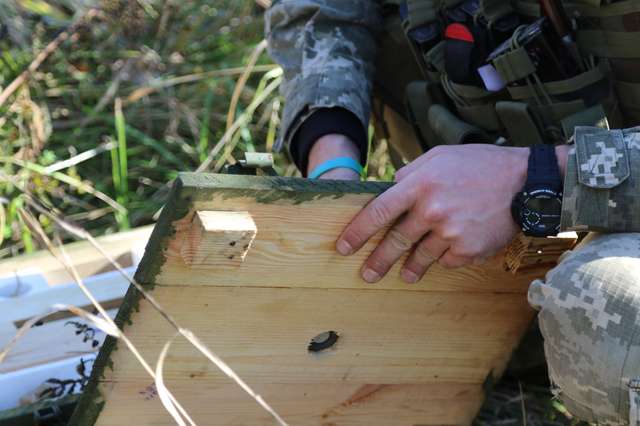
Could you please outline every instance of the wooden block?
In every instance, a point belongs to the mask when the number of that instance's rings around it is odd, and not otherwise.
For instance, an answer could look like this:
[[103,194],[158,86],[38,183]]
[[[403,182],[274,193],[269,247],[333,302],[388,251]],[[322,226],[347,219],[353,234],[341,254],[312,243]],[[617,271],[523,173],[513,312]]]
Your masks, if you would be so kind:
[[566,232],[555,236],[543,238],[530,237],[523,234],[518,235],[506,250],[504,259],[505,269],[509,270],[513,273],[520,272],[528,268],[538,268],[546,266],[549,267],[555,265],[560,255],[574,247],[578,240],[578,235],[574,232]]
[[[547,267],[533,266],[516,275],[505,270],[503,253],[484,265],[450,271],[434,266],[420,283],[409,285],[401,281],[397,265],[377,285],[366,284],[358,277],[361,264],[384,235],[381,231],[359,253],[345,258],[335,253],[335,238],[359,210],[389,184],[182,173],[156,227],[136,277],[181,325],[193,331],[292,425],[342,426],[347,425],[470,425],[484,398],[483,384],[490,378],[498,378],[535,313],[527,306],[526,293],[531,279],[543,276]],[[152,382],[125,346],[106,341],[87,391],[70,425],[173,425],[153,391]],[[167,356],[164,381],[199,425],[273,425],[273,419],[184,340],[178,339]],[[166,341],[176,333],[148,301],[130,291],[116,319],[144,358],[153,363]],[[249,255],[242,261],[225,257],[230,242],[254,233]],[[307,349],[312,338],[327,331],[335,331],[339,337],[328,349],[312,354]]]
[[186,264],[193,266],[209,265],[214,267],[222,262],[236,266],[243,262],[257,233],[257,228],[250,214],[245,211],[197,211],[193,216],[189,232],[182,245],[182,256]]

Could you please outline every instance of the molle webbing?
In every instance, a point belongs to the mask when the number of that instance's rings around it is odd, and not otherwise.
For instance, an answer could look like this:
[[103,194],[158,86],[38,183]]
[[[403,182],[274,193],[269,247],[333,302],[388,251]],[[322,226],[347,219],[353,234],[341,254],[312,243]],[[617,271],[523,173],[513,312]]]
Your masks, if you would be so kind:
[[[575,92],[604,79],[607,74],[606,65],[602,64],[590,70],[571,78],[565,80],[543,83],[542,87],[545,92],[550,95],[561,95]],[[515,86],[507,88],[513,99],[518,100],[530,99],[536,97],[537,93],[533,92],[529,86]]]
[[539,126],[535,123],[532,115],[529,110],[529,106],[522,102],[502,101],[496,103],[495,109],[501,120],[505,125],[506,130],[513,145],[516,146],[528,146],[545,143],[539,130]]
[[535,72],[536,68],[526,51],[525,47],[520,47],[496,58],[493,63],[496,69],[504,79],[506,83],[510,83],[521,80]]
[[491,25],[498,20],[503,17],[513,12],[514,10],[510,2],[506,0],[480,0],[480,13],[487,21]]
[[[578,1],[574,0],[562,3],[570,16],[577,17],[577,23],[576,40],[582,53],[606,59],[611,65],[611,70],[607,70],[608,77],[612,79],[620,109],[624,118],[623,126],[635,125],[640,119],[640,23],[638,19],[640,12],[640,0],[628,0],[615,2],[607,1],[590,0]],[[536,0],[515,0],[514,7],[517,13],[531,17],[540,16],[540,8]],[[511,94],[515,97],[526,97],[528,88],[514,88]]]

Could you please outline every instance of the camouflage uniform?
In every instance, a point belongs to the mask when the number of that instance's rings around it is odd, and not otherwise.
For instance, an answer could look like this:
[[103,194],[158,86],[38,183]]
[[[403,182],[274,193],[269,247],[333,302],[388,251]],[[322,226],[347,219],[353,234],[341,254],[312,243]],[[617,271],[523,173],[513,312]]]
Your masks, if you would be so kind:
[[[546,279],[533,282],[529,293],[530,304],[540,311],[539,318],[551,380],[558,395],[578,417],[604,424],[631,424],[640,426],[640,331],[640,266],[640,233],[640,206],[640,129],[612,130],[579,127],[575,130],[575,146],[570,153],[565,181],[561,230],[596,231],[609,235],[591,234],[573,251],[563,256],[560,263],[546,275]],[[386,40],[381,35],[382,21],[379,2],[368,0],[281,0],[275,2],[266,15],[266,29],[271,56],[284,67],[286,79],[282,89],[286,102],[283,116],[281,142],[286,147],[299,125],[317,109],[338,106],[353,112],[366,128],[372,108],[371,99],[377,47]],[[415,135],[409,137],[410,127],[402,122],[396,109],[392,114],[393,122],[399,123],[401,137],[390,141],[406,159],[411,160],[420,154]],[[404,72],[404,67],[398,67],[398,73]]]

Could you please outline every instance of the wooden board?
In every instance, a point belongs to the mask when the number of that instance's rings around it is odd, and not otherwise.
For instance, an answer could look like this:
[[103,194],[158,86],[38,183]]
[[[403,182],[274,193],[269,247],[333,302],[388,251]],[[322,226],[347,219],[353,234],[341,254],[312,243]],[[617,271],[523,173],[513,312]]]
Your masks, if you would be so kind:
[[[452,271],[434,266],[418,284],[410,285],[401,282],[397,265],[379,284],[365,284],[358,276],[360,265],[382,235],[373,240],[359,254],[346,258],[334,252],[335,238],[358,210],[389,184],[315,181],[287,178],[183,174],[178,180],[152,236],[136,277],[181,325],[192,330],[258,392],[292,425],[469,425],[483,401],[485,384],[500,376],[512,352],[534,315],[525,298],[530,280],[543,275],[546,269],[532,267],[515,275],[505,270],[501,255],[483,265]],[[109,338],[97,358],[88,391],[80,402],[71,425],[173,425],[154,392],[152,383],[129,351]],[[175,342],[165,364],[165,382],[199,425],[274,425],[271,417],[184,341]],[[154,364],[164,343],[176,333],[148,303],[130,290],[116,319],[145,358]],[[222,212],[251,217],[256,231],[249,245],[236,243],[254,232],[250,223],[224,231],[204,221]],[[334,346],[318,354],[306,350],[312,337],[327,331],[336,331],[340,337]],[[224,240],[229,248],[221,249]]]
[[[73,278],[64,268],[57,259],[46,250],[45,250],[0,261],[0,279],[5,278],[25,270],[32,270],[42,275],[50,286],[73,282]],[[133,266],[132,252],[138,244],[145,244],[151,233],[153,226],[144,226],[133,230],[96,238],[99,244],[124,267]],[[82,278],[113,270],[113,266],[86,240],[65,245],[65,250],[79,274]]]
[[[3,410],[34,398],[34,392],[47,378],[69,379],[69,370],[76,374],[77,358],[94,359],[105,337],[104,333],[69,312],[63,311],[49,316],[22,336],[0,364],[0,419],[4,414]],[[54,304],[59,303],[78,306],[93,311],[89,300],[65,270],[63,265],[46,250],[13,258],[0,262],[0,351],[12,340],[23,323],[35,316],[49,312]],[[88,242],[78,242],[65,245],[65,249],[87,287],[114,318],[130,283]],[[134,273],[133,261],[138,262],[151,232],[151,225],[130,231],[98,238],[98,243],[112,256],[120,261],[128,274]]]

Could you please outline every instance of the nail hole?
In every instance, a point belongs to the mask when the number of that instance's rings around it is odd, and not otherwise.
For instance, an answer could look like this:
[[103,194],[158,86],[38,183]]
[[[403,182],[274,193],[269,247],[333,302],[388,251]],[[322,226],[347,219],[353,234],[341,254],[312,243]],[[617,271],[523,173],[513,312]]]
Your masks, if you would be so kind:
[[236,245],[236,241],[233,241],[228,244],[233,247],[234,246]]
[[228,256],[229,261],[230,260],[234,259],[234,255],[229,255],[231,256]]
[[330,348],[335,345],[339,338],[339,335],[334,331],[328,331],[319,334],[313,338],[311,340],[307,348],[309,352],[316,353]]

